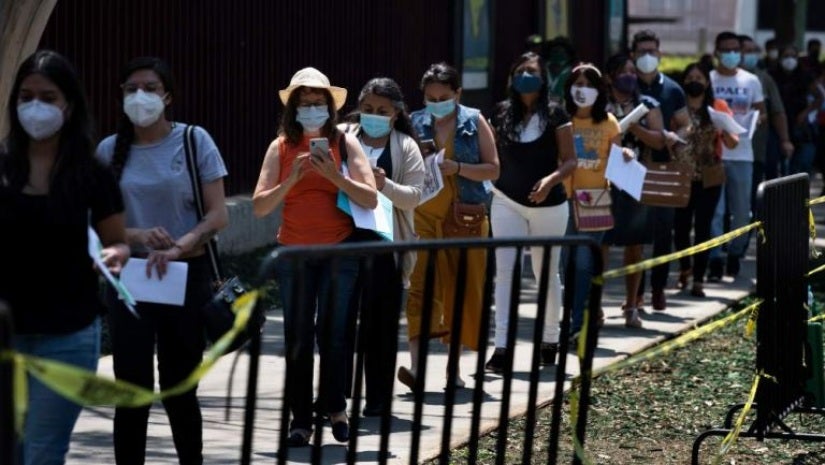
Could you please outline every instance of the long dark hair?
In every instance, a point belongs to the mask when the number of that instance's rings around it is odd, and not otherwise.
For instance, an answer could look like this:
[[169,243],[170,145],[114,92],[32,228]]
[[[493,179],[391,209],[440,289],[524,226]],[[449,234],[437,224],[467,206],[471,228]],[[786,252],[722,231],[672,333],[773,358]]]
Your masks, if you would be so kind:
[[583,63],[574,67],[564,86],[565,105],[568,112],[571,116],[575,115],[578,108],[572,98],[568,98],[573,84],[580,76],[584,75],[590,85],[599,92],[591,110],[591,118],[595,123],[599,123],[607,119],[607,110],[606,112],[608,88],[605,80],[600,71],[591,64]]
[[49,193],[50,202],[58,208],[68,204],[79,198],[85,188],[89,186],[91,168],[98,163],[94,157],[95,142],[92,119],[89,112],[86,97],[75,69],[65,57],[51,50],[40,50],[31,55],[20,65],[12,87],[7,106],[7,114],[10,126],[5,145],[5,154],[0,157],[0,186],[15,191],[21,191],[28,181],[30,173],[28,153],[30,138],[21,125],[17,111],[19,96],[22,83],[29,75],[40,74],[56,85],[62,93],[67,103],[67,109],[64,123],[59,132],[57,155],[51,174]]
[[[368,95],[374,95],[389,99],[397,112],[397,116],[393,128],[398,131],[415,138],[415,134],[401,88],[393,79],[385,77],[378,77],[370,80],[365,84],[360,93],[358,99],[359,106]],[[361,113],[357,110],[348,115],[348,119],[356,123]]]
[[517,127],[522,123],[527,110],[527,108],[521,99],[519,94],[512,85],[512,78],[516,69],[524,63],[530,61],[537,61],[541,74],[542,84],[539,90],[535,110],[541,120],[546,122],[549,118],[549,95],[547,69],[543,58],[534,52],[526,52],[518,57],[512,64],[509,71],[510,81],[508,88],[508,98],[500,103],[494,125],[496,133],[502,136],[500,142],[505,143],[519,140]]
[[689,73],[695,69],[702,73],[707,83],[703,98],[702,104],[697,112],[702,125],[707,125],[712,124],[707,108],[712,107],[715,99],[708,70],[700,62],[693,62],[686,66],[682,74],[681,82],[684,86],[685,79]]
[[[150,70],[155,72],[158,76],[163,84],[164,89],[168,95],[173,96],[175,91],[175,87],[170,68],[164,61],[156,57],[139,57],[130,61],[121,71],[119,82],[121,85],[135,72],[141,70]],[[121,114],[118,126],[111,167],[117,178],[120,179],[127,161],[131,146],[133,144],[135,136],[134,126],[130,119],[123,111],[121,106]]]
[[[303,126],[297,122],[297,109],[300,95],[307,87],[301,86],[292,90],[285,106],[282,116],[279,130],[279,134],[285,137],[286,141],[293,145],[300,143],[303,137]],[[335,139],[339,132],[336,127],[337,119],[337,112],[332,94],[327,89],[319,88],[308,88],[314,91],[322,92],[325,96],[329,114],[329,118],[322,127],[320,133],[331,140]]]

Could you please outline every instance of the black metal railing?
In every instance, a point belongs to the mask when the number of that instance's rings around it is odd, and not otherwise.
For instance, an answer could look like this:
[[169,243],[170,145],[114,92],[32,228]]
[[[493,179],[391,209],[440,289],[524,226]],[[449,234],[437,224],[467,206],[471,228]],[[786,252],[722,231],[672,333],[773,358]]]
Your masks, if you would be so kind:
[[[435,240],[410,243],[354,243],[332,246],[285,247],[275,249],[264,261],[260,269],[259,284],[273,279],[275,267],[287,264],[295,273],[292,308],[303,308],[299,288],[304,285],[307,262],[328,259],[334,271],[344,257],[358,257],[366,280],[371,282],[372,264],[376,256],[389,254],[399,258],[405,253],[425,253],[431,256],[451,250],[458,251],[458,270],[455,280],[456,295],[454,302],[447,379],[443,402],[444,407],[438,463],[449,464],[456,395],[455,380],[458,368],[457,364],[467,268],[468,250],[483,249],[490,253],[501,247],[511,247],[517,250],[510,299],[510,318],[501,406],[498,421],[497,463],[504,463],[510,408],[512,368],[519,305],[521,301],[521,252],[529,246],[531,253],[543,253],[542,270],[534,270],[538,277],[537,311],[532,334],[533,349],[529,372],[528,406],[536,406],[541,372],[539,364],[549,282],[550,257],[565,247],[569,249],[560,333],[558,362],[554,376],[555,386],[548,438],[534,438],[536,415],[535,408],[527,408],[522,463],[531,463],[534,440],[547,443],[547,463],[558,463],[558,446],[561,429],[562,404],[567,373],[566,354],[569,349],[570,326],[574,289],[575,247],[590,247],[594,274],[600,275],[603,267],[599,245],[589,238],[576,236],[560,238]],[[485,400],[484,383],[484,366],[489,335],[489,325],[492,292],[486,287],[482,304],[475,386],[473,390],[467,463],[477,463],[482,406]],[[580,360],[579,407],[576,422],[576,440],[582,445],[585,441],[592,361],[598,337],[595,318],[585,318],[587,339],[584,357]],[[409,446],[409,463],[416,464],[421,460],[421,427],[425,398],[424,387],[430,350],[428,339],[422,338],[419,348],[419,365],[413,397],[412,434]],[[261,349],[260,335],[250,344],[250,359],[241,464],[251,463],[258,376],[258,360]],[[433,310],[433,293],[436,277],[434,260],[427,260],[420,334],[430,334],[430,320]],[[358,330],[351,405],[361,406],[364,339],[375,336]],[[280,430],[277,463],[285,464],[293,452],[286,445],[289,423],[289,411],[284,401],[281,409]],[[375,452],[379,463],[386,463],[390,453],[388,446],[392,404],[382,413],[379,450]],[[351,432],[346,455],[346,463],[355,463],[359,455],[358,434],[360,418],[356,407],[350,420]],[[318,414],[315,421],[315,436],[308,460],[312,463],[322,463],[322,418]],[[590,290],[588,309],[591,315],[596,315],[601,304],[601,285],[593,283]],[[384,277],[386,286],[401,292],[400,268]],[[331,322],[327,319],[317,323],[321,331],[327,332]],[[296,356],[288,337],[285,357]],[[399,326],[397,322],[384,330],[392,331],[397,341]],[[290,385],[289,364],[282,385]],[[335,289],[337,275],[333,271],[331,289]],[[365,288],[367,299],[376,289]],[[571,463],[581,463],[574,453]],[[391,374],[395,370],[394,355]]]
[[[822,371],[823,367],[810,367],[810,350],[807,346],[807,322],[810,317],[806,308],[810,260],[809,211],[808,202],[810,194],[809,178],[807,174],[798,174],[764,182],[759,187],[757,197],[757,219],[761,221],[765,237],[757,240],[757,297],[763,301],[758,310],[756,356],[756,371],[767,376],[759,383],[753,406],[757,416],[747,431],[740,432],[739,436],[758,439],[789,439],[824,442],[825,435],[796,432],[783,422],[789,413],[825,414],[825,410],[808,405],[809,394],[806,390],[806,381],[812,376],[811,369]],[[708,430],[698,435],[693,445],[692,464],[699,465],[700,446],[705,439],[712,436],[726,436],[732,431],[735,413],[744,408],[744,404],[737,404],[728,411],[723,428]]]

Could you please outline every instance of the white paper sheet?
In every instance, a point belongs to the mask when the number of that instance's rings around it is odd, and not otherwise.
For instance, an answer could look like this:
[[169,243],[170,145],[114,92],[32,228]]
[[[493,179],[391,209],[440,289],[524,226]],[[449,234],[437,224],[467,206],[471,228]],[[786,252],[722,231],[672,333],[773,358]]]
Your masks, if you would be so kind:
[[167,272],[161,280],[153,269],[151,278],[146,277],[146,269],[147,259],[131,258],[121,272],[121,277],[124,283],[137,301],[182,306],[185,300],[187,273],[188,275],[188,263],[172,261],[167,263]]
[[625,161],[622,152],[622,148],[613,144],[609,153],[605,175],[608,180],[622,190],[626,192],[638,201],[641,199],[643,183],[647,170],[645,166],[638,162],[635,158],[630,161]]
[[640,104],[635,108],[623,118],[619,122],[620,129],[623,134],[627,131],[631,124],[637,122],[649,112],[649,108],[644,104]]
[[714,110],[712,107],[708,106],[707,109],[713,125],[718,129],[736,135],[744,133],[748,131],[748,129],[739,124],[732,116],[726,113]]
[[748,113],[746,122],[746,126],[748,129],[747,134],[747,138],[752,140],[759,120],[760,110],[755,109],[749,113]]
[[101,240],[90,224],[87,229],[88,239],[87,244],[89,254],[96,266],[98,270],[113,287],[118,293],[119,297],[124,303],[127,308],[135,317],[140,318],[135,309],[136,301],[122,281],[112,275],[108,268],[102,260],[101,253],[103,246]]
[[425,203],[435,197],[444,187],[443,180],[439,165],[444,159],[444,149],[442,149],[435,154],[427,156],[424,160],[425,168],[425,176],[419,205]]

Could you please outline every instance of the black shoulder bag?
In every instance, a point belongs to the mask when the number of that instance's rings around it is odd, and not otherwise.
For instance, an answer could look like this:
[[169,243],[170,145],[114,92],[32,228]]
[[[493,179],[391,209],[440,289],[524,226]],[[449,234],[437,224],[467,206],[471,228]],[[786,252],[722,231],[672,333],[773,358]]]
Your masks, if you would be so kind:
[[[213,285],[215,292],[212,299],[201,309],[207,341],[212,345],[232,328],[235,320],[235,314],[232,309],[233,302],[242,294],[247,291],[238,276],[224,278],[221,268],[217,244],[217,240],[213,237],[206,245],[207,255],[210,261],[214,280]],[[195,126],[189,125],[185,128],[184,139],[184,147],[186,154],[186,162],[192,186],[198,222],[203,219],[205,206],[196,155]],[[232,352],[246,345],[250,338],[256,331],[261,332],[265,318],[262,313],[257,311],[252,314],[246,328],[238,334],[224,353]]]

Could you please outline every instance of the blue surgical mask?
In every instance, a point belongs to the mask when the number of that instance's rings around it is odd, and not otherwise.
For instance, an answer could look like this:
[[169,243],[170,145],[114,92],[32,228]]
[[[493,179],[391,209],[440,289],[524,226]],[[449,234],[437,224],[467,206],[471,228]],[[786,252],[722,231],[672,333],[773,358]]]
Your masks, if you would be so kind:
[[360,123],[363,130],[367,135],[374,138],[378,138],[386,136],[391,131],[390,120],[391,122],[391,117],[374,114],[362,113],[360,115]]
[[438,102],[426,101],[426,108],[429,113],[437,119],[444,118],[455,110],[456,103],[454,99],[449,99],[444,101]]
[[742,58],[741,53],[734,51],[726,52],[720,54],[719,59],[722,66],[728,69],[733,69],[739,66]]
[[541,77],[529,73],[525,71],[525,72],[514,76],[512,82],[513,88],[520,94],[528,94],[538,92],[541,87],[542,83]]
[[316,105],[318,106],[300,107],[297,108],[297,112],[296,121],[301,124],[305,132],[308,131],[317,131],[329,120],[328,105]]
[[744,53],[742,56],[742,64],[741,62],[742,67],[748,70],[752,70],[757,67],[760,56],[758,53]]

